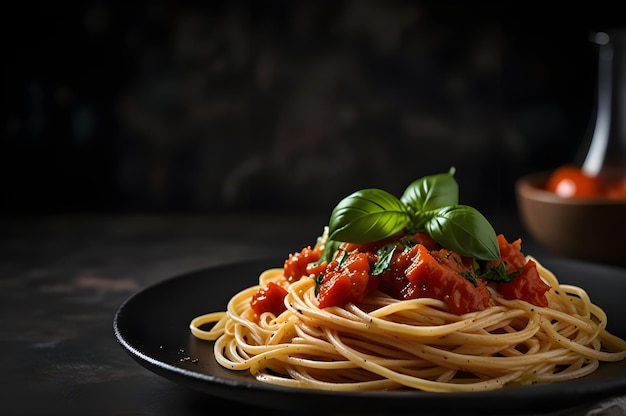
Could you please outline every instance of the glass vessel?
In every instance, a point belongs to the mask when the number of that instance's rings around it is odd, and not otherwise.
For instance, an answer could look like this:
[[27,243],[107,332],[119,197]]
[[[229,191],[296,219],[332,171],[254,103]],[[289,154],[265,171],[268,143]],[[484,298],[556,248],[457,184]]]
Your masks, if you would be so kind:
[[600,178],[603,183],[612,186],[617,186],[626,190],[626,28],[620,28],[602,32],[592,33],[591,40],[598,48],[597,88],[596,95],[595,112],[592,116],[591,133],[580,150],[577,161],[587,175]]

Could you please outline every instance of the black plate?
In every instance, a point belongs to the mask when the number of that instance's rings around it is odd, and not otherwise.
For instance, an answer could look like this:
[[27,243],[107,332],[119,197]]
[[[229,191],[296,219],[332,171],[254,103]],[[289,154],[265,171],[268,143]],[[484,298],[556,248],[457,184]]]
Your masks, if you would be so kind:
[[[223,310],[231,296],[241,289],[257,283],[260,272],[271,267],[281,266],[284,259],[265,259],[219,266],[174,277],[148,287],[129,298],[118,310],[114,319],[114,329],[118,342],[139,363],[153,372],[194,389],[213,395],[267,408],[283,410],[314,409],[318,412],[365,413],[414,413],[419,408],[419,415],[432,414],[513,414],[545,412],[581,405],[624,393],[626,389],[626,360],[615,363],[603,363],[595,373],[581,379],[548,385],[536,385],[484,392],[458,393],[433,393],[416,391],[362,392],[331,392],[279,387],[258,382],[247,372],[235,372],[224,369],[215,362],[211,342],[199,340],[191,335],[188,326],[191,319],[201,314]],[[560,281],[584,287],[594,302],[604,308],[609,318],[608,329],[616,335],[626,339],[626,321],[623,317],[626,288],[626,273],[623,269],[569,261],[541,259],[542,263],[555,272]]]

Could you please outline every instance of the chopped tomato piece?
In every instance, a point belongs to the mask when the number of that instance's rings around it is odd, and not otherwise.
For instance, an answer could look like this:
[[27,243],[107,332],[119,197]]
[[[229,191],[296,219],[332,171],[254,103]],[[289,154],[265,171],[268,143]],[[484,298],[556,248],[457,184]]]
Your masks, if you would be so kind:
[[329,262],[325,261],[318,264],[316,263],[309,263],[307,266],[306,270],[306,274],[307,276],[314,275],[316,276],[323,272],[326,268]]
[[452,313],[459,314],[481,310],[488,308],[490,295],[484,282],[481,278],[476,286],[457,271],[434,257],[425,246],[418,244],[415,248],[416,252],[411,265],[406,269],[405,274],[411,285],[406,287],[403,292],[406,298],[415,298],[428,297],[441,300],[448,304]]
[[544,307],[548,306],[548,301],[545,294],[550,288],[548,284],[542,280],[537,271],[536,263],[530,259],[523,267],[522,273],[516,277],[511,283],[499,282],[497,286],[497,290],[504,298],[509,300],[516,299],[520,299],[537,306]]
[[487,267],[496,267],[502,262],[505,266],[505,273],[513,273],[521,270],[521,272],[511,283],[499,282],[497,286],[497,290],[506,300],[519,299],[527,301],[537,306],[545,307],[548,303],[545,294],[551,287],[542,280],[537,271],[535,262],[531,260],[527,261],[525,256],[521,251],[521,238],[509,243],[503,235],[499,234],[497,237],[502,259],[496,261],[488,262]]
[[318,295],[319,307],[322,308],[333,306],[342,306],[350,302],[355,302],[361,300],[366,294],[370,285],[369,276],[371,256],[367,253],[355,253],[347,257],[341,264],[336,259],[332,261],[324,272],[323,280],[318,289]]
[[415,254],[416,245],[411,248],[406,248],[402,243],[396,243],[389,269],[378,276],[379,280],[379,287],[381,291],[397,299],[402,299],[402,290],[410,283],[404,274],[405,269],[410,265]]
[[458,273],[466,272],[472,270],[473,266],[473,261],[471,258],[463,257],[457,253],[453,251],[446,249],[442,249],[438,250],[429,250],[431,255],[442,265]]
[[266,286],[259,289],[253,296],[250,303],[251,307],[257,315],[259,315],[265,312],[270,312],[277,316],[281,313],[286,310],[286,306],[284,304],[284,299],[288,292],[286,289],[274,282],[269,282]]
[[318,271],[313,268],[309,269],[308,267],[310,263],[317,262],[320,258],[321,254],[319,250],[313,249],[309,246],[304,248],[298,253],[289,255],[288,259],[285,260],[284,265],[284,275],[289,282],[293,282],[298,280],[303,276],[307,276]]
[[498,234],[497,239],[500,251],[501,259],[487,263],[488,268],[497,266],[501,263],[504,263],[507,274],[517,270],[519,270],[526,262],[526,257],[521,251],[521,239],[518,239],[511,243],[508,242],[503,234]]

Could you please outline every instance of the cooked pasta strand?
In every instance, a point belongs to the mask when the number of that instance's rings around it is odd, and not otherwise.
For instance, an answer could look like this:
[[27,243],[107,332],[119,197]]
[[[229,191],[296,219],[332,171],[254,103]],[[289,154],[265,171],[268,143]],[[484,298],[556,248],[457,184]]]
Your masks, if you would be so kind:
[[459,315],[450,313],[443,302],[433,299],[398,300],[377,292],[357,304],[320,309],[317,305],[314,278],[307,278],[288,284],[285,300],[286,311],[278,316],[266,312],[258,318],[251,310],[250,299],[259,288],[271,281],[284,283],[283,270],[278,268],[264,271],[259,278],[259,285],[247,288],[232,297],[225,311],[196,316],[190,323],[191,334],[200,339],[214,341],[214,355],[219,365],[232,370],[247,370],[260,381],[290,387],[346,391],[391,390],[405,388],[437,392],[491,390],[510,385],[559,382],[585,376],[595,371],[601,363],[626,359],[626,341],[606,331],[607,317],[602,308],[592,303],[584,289],[570,285],[561,285],[554,274],[528,255],[536,263],[539,274],[551,287],[548,293],[549,307],[538,307],[520,300],[505,300],[493,290],[491,304],[486,310]]

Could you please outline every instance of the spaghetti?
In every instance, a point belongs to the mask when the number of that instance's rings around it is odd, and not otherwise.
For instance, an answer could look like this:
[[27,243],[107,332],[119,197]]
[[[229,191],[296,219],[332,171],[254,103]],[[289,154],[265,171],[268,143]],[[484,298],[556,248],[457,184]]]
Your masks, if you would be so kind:
[[[535,260],[540,275],[551,287],[547,294],[549,307],[538,307],[522,300],[506,300],[491,289],[491,305],[485,310],[458,315],[447,312],[444,302],[430,298],[398,300],[382,293],[372,294],[359,303],[320,309],[316,299],[314,278],[303,278],[287,285],[286,310],[278,316],[268,313],[257,316],[250,306],[252,296],[269,282],[286,283],[282,268],[266,270],[259,276],[259,285],[247,288],[232,297],[225,311],[198,316],[189,323],[193,336],[214,342],[214,355],[220,365],[231,370],[247,370],[260,381],[283,386],[344,391],[386,390],[408,388],[437,392],[491,390],[514,385],[557,382],[582,377],[595,371],[601,361],[618,361],[626,358],[626,342],[606,331],[607,316],[600,307],[592,303],[585,291],[579,287],[560,284],[555,275]],[[202,329],[208,324],[214,324],[210,330]]]
[[411,389],[435,392],[483,391],[518,385],[559,382],[583,377],[595,371],[603,361],[617,361],[626,359],[626,341],[607,331],[607,316],[601,307],[593,303],[583,288],[561,284],[553,273],[532,257],[522,254],[520,238],[510,244],[502,234],[497,235],[485,217],[472,207],[458,204],[458,188],[452,168],[448,173],[428,176],[412,182],[399,199],[384,191],[376,189],[359,190],[340,201],[316,244],[288,257],[283,267],[262,271],[258,284],[233,295],[225,310],[195,317],[189,324],[193,336],[214,342],[214,357],[220,365],[230,370],[248,371],[260,381],[283,386],[327,390],[352,391]]

